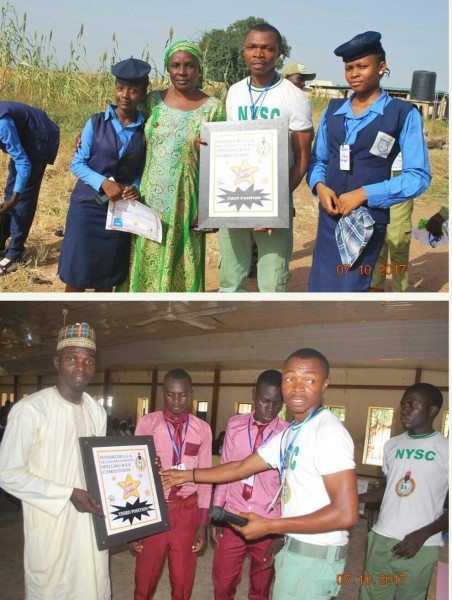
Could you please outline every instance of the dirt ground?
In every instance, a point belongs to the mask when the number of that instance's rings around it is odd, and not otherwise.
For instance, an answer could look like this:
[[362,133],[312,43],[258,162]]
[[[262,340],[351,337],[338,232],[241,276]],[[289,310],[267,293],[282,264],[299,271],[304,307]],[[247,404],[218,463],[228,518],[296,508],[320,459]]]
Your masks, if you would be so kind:
[[[25,255],[26,264],[20,266],[17,272],[0,279],[0,292],[64,292],[64,285],[57,276],[57,269],[61,238],[54,234],[43,240],[39,232],[39,219],[36,219],[29,237],[29,245],[36,247]],[[304,182],[295,193],[296,216],[294,220],[294,248],[290,265],[291,277],[289,284],[289,292],[306,293],[317,224],[317,203]],[[448,292],[449,284],[448,247],[442,247],[433,249],[423,246],[413,237],[410,254],[410,292]],[[218,288],[217,266],[218,262],[218,234],[208,234],[206,266],[206,292],[216,292]],[[413,226],[417,224],[420,218],[428,218],[440,208],[440,203],[427,203],[421,198],[414,203]],[[258,291],[255,279],[249,279],[248,291],[254,292]],[[391,276],[386,281],[386,291],[391,292]],[[62,230],[65,226],[63,221],[58,228]]]
[[[294,220],[294,245],[292,257],[290,264],[291,277],[288,288],[288,292],[306,292],[317,227],[318,205],[304,182],[296,191],[295,198],[296,216]],[[423,246],[413,238],[410,249],[410,281],[409,292],[448,292],[449,269],[448,248],[444,247],[433,249]],[[218,236],[209,234],[207,253],[206,291],[214,292],[218,290],[217,266],[218,262]],[[412,222],[415,227],[420,219],[429,217],[440,209],[440,204],[426,204],[420,199],[415,202]],[[248,279],[248,292],[258,292],[256,279]],[[385,291],[391,292],[391,276],[387,276]]]

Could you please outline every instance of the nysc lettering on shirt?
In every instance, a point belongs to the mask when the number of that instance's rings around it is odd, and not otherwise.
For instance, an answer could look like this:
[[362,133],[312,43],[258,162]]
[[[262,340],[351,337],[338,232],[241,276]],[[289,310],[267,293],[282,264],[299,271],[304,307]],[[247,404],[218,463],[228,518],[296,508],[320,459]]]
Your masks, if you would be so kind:
[[[259,118],[262,119],[273,119],[278,118],[282,115],[279,108],[272,108],[269,115],[269,107],[263,106],[259,107],[259,106],[255,108],[255,119]],[[240,121],[247,120],[252,120],[252,106],[238,106],[238,118]]]
[[436,452],[432,450],[416,449],[397,449],[396,452],[395,458],[403,459],[405,458],[410,459],[414,459],[419,460],[424,459],[428,461],[432,461],[435,460]]

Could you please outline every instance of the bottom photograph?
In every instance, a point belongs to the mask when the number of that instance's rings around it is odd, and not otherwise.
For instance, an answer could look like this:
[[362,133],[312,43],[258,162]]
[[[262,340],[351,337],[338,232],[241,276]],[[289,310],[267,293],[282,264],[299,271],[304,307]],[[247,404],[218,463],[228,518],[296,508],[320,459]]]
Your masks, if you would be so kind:
[[81,301],[1,301],[0,307],[0,574],[4,599],[42,598],[71,600],[188,599],[286,600],[293,599],[388,600],[399,598],[448,599],[449,324],[448,301]]

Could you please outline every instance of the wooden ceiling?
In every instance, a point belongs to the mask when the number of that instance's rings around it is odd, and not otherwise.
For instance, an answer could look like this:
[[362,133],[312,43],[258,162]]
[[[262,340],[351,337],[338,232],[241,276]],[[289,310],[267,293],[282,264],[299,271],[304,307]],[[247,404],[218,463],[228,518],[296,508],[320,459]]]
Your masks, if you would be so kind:
[[53,371],[52,361],[58,329],[66,322],[88,321],[96,330],[101,369],[129,371],[177,366],[199,370],[210,369],[219,364],[224,369],[279,366],[287,355],[301,347],[314,347],[325,353],[332,365],[365,366],[386,366],[448,370],[448,303],[444,301],[391,302],[385,301],[270,301],[266,300],[208,301],[145,301],[139,300],[85,301],[21,300],[0,302],[0,374],[45,374]]

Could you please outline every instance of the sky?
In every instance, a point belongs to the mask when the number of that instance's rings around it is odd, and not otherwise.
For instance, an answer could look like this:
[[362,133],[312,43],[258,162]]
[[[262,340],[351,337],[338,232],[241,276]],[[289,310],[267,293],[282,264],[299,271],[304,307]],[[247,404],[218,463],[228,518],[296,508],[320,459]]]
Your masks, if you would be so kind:
[[[133,56],[140,58],[146,45],[157,67],[162,70],[164,50],[170,27],[174,30],[173,40],[188,39],[195,41],[206,31],[213,29],[225,29],[235,21],[252,16],[263,18],[280,30],[292,48],[290,58],[285,61],[303,62],[310,71],[316,72],[318,79],[332,81],[336,84],[345,85],[342,60],[334,55],[334,49],[357,34],[369,30],[380,31],[391,74],[387,86],[410,88],[414,70],[436,71],[436,91],[448,90],[448,47],[449,29],[448,0],[376,0],[263,0],[254,4],[241,0],[192,0],[185,2],[174,0],[137,0],[130,2],[115,0],[9,0],[20,19],[27,12],[27,33],[47,34],[52,30],[52,41],[60,66],[69,59],[70,41],[75,42],[83,22],[84,28],[82,42],[86,49],[89,67],[94,70],[100,63],[100,57],[105,50],[111,55],[113,48],[112,36],[116,34],[118,60]],[[6,6],[6,0],[0,0],[0,6]]]

